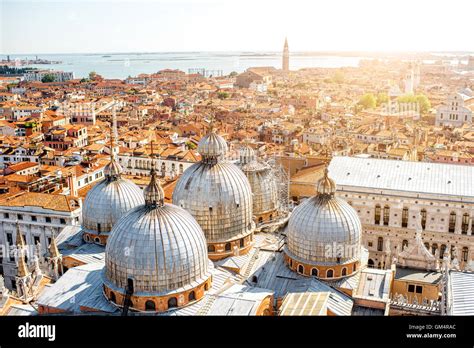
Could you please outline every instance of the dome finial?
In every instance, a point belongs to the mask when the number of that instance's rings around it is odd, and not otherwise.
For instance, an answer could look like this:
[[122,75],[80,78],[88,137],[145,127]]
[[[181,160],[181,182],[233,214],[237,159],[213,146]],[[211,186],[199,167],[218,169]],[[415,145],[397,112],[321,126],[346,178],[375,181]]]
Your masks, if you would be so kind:
[[114,99],[112,109],[112,118],[110,126],[110,162],[104,169],[105,175],[108,180],[115,180],[119,178],[122,172],[121,165],[116,162],[114,150],[116,142],[116,136],[117,132],[116,125],[116,105]]
[[332,158],[332,153],[330,150],[329,146],[325,146],[322,152],[323,156],[323,160],[325,168],[324,170],[324,174],[322,178],[318,180],[317,185],[317,191],[318,195],[333,195],[336,191],[336,185],[334,181],[329,176],[329,172],[328,167],[330,162]]
[[164,205],[164,191],[161,185],[159,180],[156,175],[155,166],[155,162],[154,149],[153,145],[154,141],[151,141],[151,152],[152,164],[150,173],[151,177],[150,184],[144,189],[145,204],[148,206],[154,206],[152,207],[160,206],[160,207]]

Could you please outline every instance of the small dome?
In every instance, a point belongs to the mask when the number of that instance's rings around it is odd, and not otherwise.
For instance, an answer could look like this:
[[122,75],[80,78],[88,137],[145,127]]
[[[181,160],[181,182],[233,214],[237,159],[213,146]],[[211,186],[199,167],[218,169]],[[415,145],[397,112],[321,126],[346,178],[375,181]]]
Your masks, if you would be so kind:
[[228,151],[228,147],[226,142],[224,138],[220,136],[212,130],[212,131],[201,139],[198,145],[197,150],[202,157],[204,162],[208,163],[210,162],[214,162],[223,158]]
[[97,184],[88,192],[83,205],[83,220],[82,227],[85,232],[96,234],[106,233],[110,232],[115,222],[132,208],[144,203],[143,191],[135,184],[131,181],[120,177],[120,174],[114,175],[114,170],[120,167],[114,160],[106,173],[106,178]]
[[112,179],[118,179],[120,176],[123,170],[119,163],[114,159],[113,159],[105,166],[104,171],[104,175],[109,178]]
[[248,164],[252,162],[256,161],[256,155],[254,149],[247,145],[247,146],[242,147],[240,151],[240,164],[243,165]]
[[163,191],[157,180],[152,176],[151,182],[145,191],[146,203],[136,207],[123,216],[115,225],[107,244],[105,254],[105,273],[104,282],[107,287],[116,291],[123,292],[129,279],[133,279],[134,296],[142,296],[149,297],[167,295],[192,289],[205,282],[209,279],[212,265],[208,260],[206,240],[198,223],[188,212],[181,208],[161,201],[156,205],[156,201],[160,199],[159,194]]
[[256,218],[257,221],[263,221],[264,216],[268,216],[274,211],[278,209],[279,200],[278,193],[278,187],[277,180],[272,171],[269,165],[258,161],[254,150],[248,146],[244,146],[240,152],[240,157],[239,166],[246,176],[250,184],[253,196],[253,214]]
[[326,167],[324,172],[324,176],[320,179],[319,180],[317,184],[317,190],[318,194],[325,195],[334,195],[336,191],[336,185],[335,181],[331,179],[328,175],[328,168]]

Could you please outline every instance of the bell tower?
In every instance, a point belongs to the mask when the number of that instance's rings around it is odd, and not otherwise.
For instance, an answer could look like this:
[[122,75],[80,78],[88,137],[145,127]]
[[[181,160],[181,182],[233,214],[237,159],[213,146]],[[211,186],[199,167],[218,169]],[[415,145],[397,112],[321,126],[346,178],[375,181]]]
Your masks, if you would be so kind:
[[285,38],[282,60],[282,69],[284,72],[288,72],[289,70],[289,51],[287,38]]

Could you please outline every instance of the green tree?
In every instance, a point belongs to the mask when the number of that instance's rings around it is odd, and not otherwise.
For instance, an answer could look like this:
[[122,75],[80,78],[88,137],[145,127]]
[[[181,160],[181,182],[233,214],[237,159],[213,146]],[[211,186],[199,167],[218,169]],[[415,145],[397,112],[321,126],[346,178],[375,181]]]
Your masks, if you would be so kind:
[[53,74],[46,74],[46,76],[45,74],[41,80],[41,82],[45,83],[54,82],[55,80],[55,78]]
[[229,93],[222,91],[218,92],[218,95],[217,95],[219,99],[224,100],[222,99],[227,99],[229,97]]
[[376,104],[376,100],[375,96],[371,93],[366,93],[360,98],[358,104],[361,108],[362,109],[371,109],[375,108]]
[[411,94],[406,94],[408,95],[403,95],[398,97],[397,100],[399,103],[418,103],[420,107],[420,112],[423,114],[427,113],[430,109],[431,108],[431,104],[428,98],[423,94],[419,94],[415,95]]
[[376,97],[376,102],[377,106],[379,106],[383,104],[388,102],[389,98],[387,94],[382,92],[380,93],[378,93]]
[[192,142],[191,141],[187,141],[186,144],[187,148],[191,150],[197,149],[196,148],[197,146]]
[[239,74],[235,71],[232,71],[229,75],[230,77],[234,77],[238,75]]

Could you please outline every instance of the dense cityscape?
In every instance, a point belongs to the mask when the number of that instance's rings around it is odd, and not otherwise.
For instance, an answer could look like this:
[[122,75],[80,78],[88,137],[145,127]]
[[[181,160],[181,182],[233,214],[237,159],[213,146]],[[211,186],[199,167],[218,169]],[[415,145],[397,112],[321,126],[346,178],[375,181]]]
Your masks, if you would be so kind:
[[87,77],[75,78],[73,71],[54,70],[56,62],[35,58],[34,64],[52,65],[48,69],[26,68],[31,62],[2,59],[0,81],[0,241],[3,253],[0,262],[0,315],[100,314],[105,315],[370,315],[474,315],[474,91],[474,55],[465,52],[456,56],[387,54],[361,60],[357,67],[292,69],[289,41],[284,40],[280,67],[258,66],[225,74],[220,71],[167,69],[122,79],[109,79],[92,70]]

